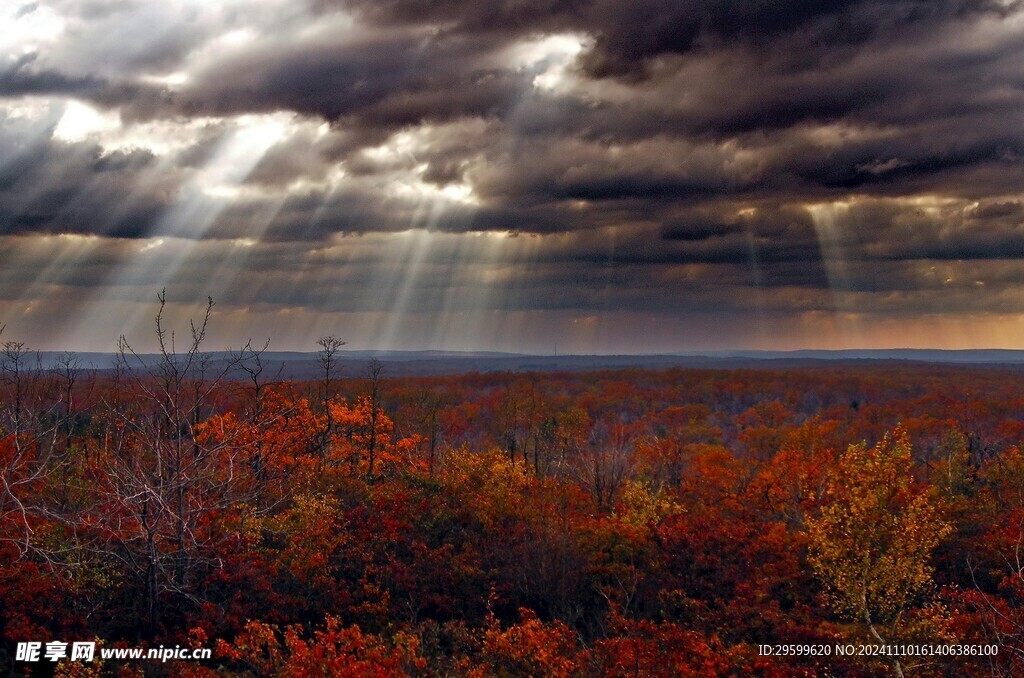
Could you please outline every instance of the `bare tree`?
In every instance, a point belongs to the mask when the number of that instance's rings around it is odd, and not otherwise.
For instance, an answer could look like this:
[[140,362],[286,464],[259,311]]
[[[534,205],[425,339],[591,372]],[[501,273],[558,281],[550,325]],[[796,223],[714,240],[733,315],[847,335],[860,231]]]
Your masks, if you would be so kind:
[[621,484],[628,475],[632,453],[636,437],[631,428],[617,421],[600,420],[592,427],[588,448],[580,460],[580,476],[584,483],[590,487],[598,510],[604,510],[612,507]]
[[381,378],[384,368],[383,362],[372,357],[366,368],[366,379],[368,384],[370,411],[369,431],[367,440],[368,478],[373,479],[377,438],[377,429],[379,416],[381,393]]
[[429,473],[432,478],[435,471],[438,442],[440,435],[440,413],[444,403],[440,395],[433,390],[424,388],[418,396],[419,422],[419,429],[426,434],[427,442],[427,452]]
[[319,437],[318,452],[322,458],[329,442],[334,429],[334,424],[330,404],[337,394],[335,383],[338,375],[339,361],[339,354],[342,347],[347,343],[332,335],[326,335],[319,338],[316,343],[320,347],[315,357],[321,371],[320,398],[326,419],[324,429]]
[[51,508],[37,496],[34,502],[27,501],[30,488],[43,482],[56,473],[66,464],[66,450],[61,449],[64,438],[59,434],[66,429],[66,419],[56,381],[48,371],[43,369],[39,353],[32,359],[33,352],[22,342],[6,341],[0,348],[0,444],[10,444],[11,454],[2,456],[3,461],[0,465],[0,521],[12,520],[21,527],[20,531],[7,532],[4,538],[17,540],[22,556],[31,552],[49,562],[55,559],[54,550],[34,542],[30,516],[52,515]]
[[24,434],[27,415],[26,408],[28,397],[29,350],[23,342],[8,341],[3,343],[0,352],[0,379],[8,394],[4,401],[5,428],[12,436],[16,450],[20,452],[24,443]]
[[332,335],[326,335],[319,338],[316,343],[319,348],[317,352],[316,359],[322,373],[321,390],[321,399],[325,407],[329,401],[337,395],[335,388],[335,382],[338,376],[339,356],[341,349],[347,343]]
[[63,404],[63,409],[62,413],[64,421],[65,443],[65,452],[70,451],[75,423],[75,387],[82,374],[81,361],[75,353],[65,352],[57,356],[53,369],[55,375],[60,385],[60,397]]
[[29,550],[32,531],[29,519],[31,507],[27,506],[23,498],[23,488],[29,487],[42,478],[45,473],[44,467],[31,453],[31,446],[27,444],[25,433],[26,426],[25,415],[27,357],[28,350],[23,343],[8,341],[3,343],[0,352],[0,381],[5,393],[2,404],[0,425],[5,439],[10,441],[14,454],[3,456],[4,462],[0,469],[0,482],[2,486],[0,496],[0,521],[17,520],[22,529],[18,539],[20,551],[23,555]]
[[[245,376],[244,387],[247,392],[249,403],[247,414],[248,421],[257,426],[265,428],[268,423],[265,419],[264,414],[267,381],[263,375],[266,369],[263,357],[270,344],[269,337],[261,346],[255,347],[250,339],[233,357],[234,364]],[[259,480],[264,480],[265,462],[263,436],[257,436],[255,442],[256,448],[250,461],[251,468]]]
[[[161,291],[155,325],[158,352],[154,359],[139,355],[122,335],[120,340],[117,377],[119,394],[108,403],[108,412],[114,424],[114,451],[107,460],[107,489],[111,520],[118,521],[117,542],[107,552],[137,574],[143,582],[148,636],[158,631],[163,593],[197,601],[196,573],[209,563],[204,560],[197,528],[203,516],[242,499],[234,495],[235,477],[242,466],[229,456],[237,451],[226,441],[210,444],[201,437],[201,424],[212,412],[214,393],[239,361],[236,353],[218,364],[211,374],[212,360],[202,350],[214,304],[210,298],[200,321],[190,321],[190,334],[180,352],[175,333],[165,327],[166,295]],[[218,458],[223,451],[229,459]]]

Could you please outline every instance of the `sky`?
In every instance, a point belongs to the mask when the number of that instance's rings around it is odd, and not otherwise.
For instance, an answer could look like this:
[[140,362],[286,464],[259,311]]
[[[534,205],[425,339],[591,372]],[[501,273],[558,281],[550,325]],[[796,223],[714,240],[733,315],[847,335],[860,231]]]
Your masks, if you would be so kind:
[[1024,4],[1018,0],[685,0],[8,0],[0,4],[0,317],[4,339],[44,350],[113,350],[121,333],[141,351],[153,348],[157,293],[166,289],[168,323],[183,335],[211,296],[215,303],[207,347],[214,350],[270,338],[272,350],[314,350],[317,337],[335,334],[352,348],[486,350],[544,353],[651,353],[719,349],[1024,347]]

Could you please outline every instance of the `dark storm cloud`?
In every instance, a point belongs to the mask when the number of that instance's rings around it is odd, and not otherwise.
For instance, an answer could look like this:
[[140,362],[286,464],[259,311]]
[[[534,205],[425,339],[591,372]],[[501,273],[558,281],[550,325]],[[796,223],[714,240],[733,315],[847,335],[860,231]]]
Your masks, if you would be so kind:
[[11,234],[28,232],[96,234],[117,237],[141,237],[148,234],[167,206],[169,182],[127,195],[124,187],[132,184],[154,165],[154,157],[145,151],[121,152],[102,155],[99,148],[91,144],[71,145],[44,141],[7,160],[0,168],[0,234]]
[[49,70],[40,71],[32,68],[31,64],[36,55],[30,54],[17,61],[5,70],[0,71],[0,96],[11,97],[46,94],[83,95],[94,94],[103,89],[107,84],[99,79],[86,76],[82,77],[69,76],[60,72]]
[[194,114],[228,114],[286,109],[332,121],[351,117],[366,125],[396,129],[410,125],[479,116],[483,117],[505,111],[522,95],[523,76],[481,63],[493,45],[481,38],[444,40],[417,30],[379,31],[356,32],[342,40],[321,40],[311,43],[284,40],[237,50],[232,56],[210,64],[196,74],[195,82],[169,101],[174,110]]
[[225,304],[376,313],[400,305],[434,314],[469,309],[708,313],[901,312],[1024,312],[1015,265],[1024,255],[1024,10],[1020,3],[991,0],[749,0],[516,0],[431,2],[427,0],[329,0],[202,3],[147,0],[53,0],[25,3],[8,12],[25,35],[0,36],[0,238],[18,237],[18,254],[7,255],[2,283],[4,299],[23,300],[47,287],[31,273],[46,265],[27,243],[69,233],[100,236],[68,244],[68,272],[46,274],[57,288],[97,290],[126,301],[152,285],[176,286],[175,299],[205,298],[204,285],[217,285]]
[[473,0],[457,0],[442,3],[421,0],[310,0],[310,4],[317,12],[326,13],[339,10],[354,13],[361,21],[380,26],[429,26],[446,35],[482,36],[498,46],[522,36],[571,30],[587,30],[591,27],[593,0],[502,0],[482,4]]
[[580,30],[596,36],[595,46],[584,55],[583,65],[591,75],[639,75],[652,59],[665,55],[679,55],[741,43],[775,51],[780,39],[797,41],[810,50],[790,56],[809,59],[880,40],[905,39],[908,32],[922,31],[952,21],[963,21],[979,16],[1008,16],[1020,3],[994,0],[840,0],[824,3],[809,3],[802,0],[752,0],[745,2],[650,0],[636,0],[627,3],[610,0],[501,0],[483,5],[472,1],[437,3],[426,0],[313,0],[313,7],[354,9],[363,19],[382,24],[432,24],[458,34],[517,35],[541,32]]
[[682,3],[669,0],[642,0],[634,3],[603,3],[595,49],[587,56],[587,67],[594,74],[634,74],[653,58],[667,54],[685,54],[696,49],[712,49],[718,45],[745,42],[773,51],[780,37],[792,37],[811,52],[791,54],[803,59],[884,39],[904,38],[907,32],[925,29],[949,20],[960,20],[979,14],[1004,15],[1008,10],[1004,3],[992,0],[908,0],[899,3],[882,0],[842,0],[825,3],[808,3],[801,0],[756,0],[740,3],[705,0]]
[[[742,261],[746,246],[748,259],[766,262],[822,262],[827,263],[932,260],[1008,260],[1024,257],[1024,213],[1019,202],[986,202],[970,205],[955,201],[935,208],[889,199],[863,199],[839,211],[832,227],[816,226],[814,216],[807,208],[761,209],[724,220],[708,209],[694,211],[665,222],[660,231],[662,239],[694,251],[707,251],[711,257],[727,257],[731,251],[735,261]],[[663,256],[672,251],[662,249]]]
[[[695,3],[498,3],[482,10],[478,4],[397,2],[350,5],[361,19],[380,24],[331,38],[297,39],[291,35],[261,40],[204,64],[184,87],[172,93],[141,85],[123,114],[129,117],[163,115],[224,115],[286,109],[350,126],[397,130],[421,124],[490,117],[504,124],[496,133],[506,140],[539,134],[549,137],[538,142],[554,149],[559,139],[591,140],[594,166],[569,175],[545,175],[512,148],[506,181],[519,183],[525,200],[539,190],[547,200],[695,199],[722,192],[818,188],[834,192],[877,186],[883,191],[927,176],[945,176],[984,163],[1012,162],[1021,155],[1019,70],[1022,42],[1013,35],[970,49],[956,47],[955,37],[984,18],[1007,15],[1009,5],[991,2],[861,2],[829,3]],[[496,55],[515,40],[543,30],[572,30],[596,36],[579,60],[629,61],[639,68],[658,55],[674,55],[646,82],[633,82],[633,99],[601,100],[601,82],[595,82],[597,99],[572,92],[555,95],[531,91],[529,69],[510,70],[496,63]],[[698,165],[691,177],[606,162],[608,143],[656,139],[661,136],[729,143],[762,156],[763,171],[745,176],[723,176]],[[22,91],[77,93],[108,104],[119,96],[105,83],[41,70],[19,85]],[[901,126],[870,139],[850,138],[833,147],[793,134],[809,124],[830,123],[881,129]],[[455,181],[477,149],[466,148],[461,157],[426,158],[430,181]],[[513,175],[520,170],[536,175],[534,182]],[[674,160],[688,162],[687,151],[679,149]],[[759,138],[776,129],[777,139]],[[812,59],[802,43],[814,45]]]

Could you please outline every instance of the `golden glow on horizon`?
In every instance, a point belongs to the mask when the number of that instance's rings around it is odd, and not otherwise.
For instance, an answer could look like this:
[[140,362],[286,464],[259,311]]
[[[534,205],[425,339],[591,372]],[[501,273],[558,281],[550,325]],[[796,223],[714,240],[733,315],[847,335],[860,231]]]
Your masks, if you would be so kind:
[[[520,350],[539,353],[550,352],[551,337],[558,336],[559,353],[628,352],[651,353],[696,350],[900,349],[1024,349],[1024,314],[978,314],[905,316],[897,314],[834,314],[823,310],[766,319],[761,341],[756,340],[749,319],[703,316],[687,318],[622,311],[581,313],[577,311],[516,311],[484,310],[470,314],[463,311],[430,312],[413,309],[401,315],[380,311],[321,311],[304,306],[251,303],[235,306],[217,298],[218,319],[211,329],[211,343],[235,347],[250,337],[270,337],[276,350],[311,350],[316,337],[342,329],[351,348],[381,348],[379,329],[393,325],[397,336],[391,349]],[[8,322],[7,336],[14,338],[41,337],[32,347],[39,350],[113,351],[118,329],[111,330],[109,318],[139,317],[143,320],[135,327],[124,327],[129,339],[144,348],[150,340],[153,298],[103,298],[90,303],[92,322],[80,326],[78,335],[56,331],[66,319],[68,303],[80,301],[83,289],[61,288],[60,296],[26,300],[0,300],[0,317],[19,319],[17,323]],[[198,312],[197,304],[170,303],[168,321],[182,327]],[[469,322],[475,327],[474,335],[459,331]],[[23,313],[31,303],[32,315]]]

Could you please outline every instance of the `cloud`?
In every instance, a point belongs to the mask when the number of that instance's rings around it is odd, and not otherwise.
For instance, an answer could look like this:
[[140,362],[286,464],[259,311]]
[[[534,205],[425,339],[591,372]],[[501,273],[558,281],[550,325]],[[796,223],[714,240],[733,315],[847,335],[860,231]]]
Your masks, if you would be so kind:
[[[181,303],[216,292],[231,309],[301,309],[302,313],[512,313],[613,314],[624,310],[667,315],[733,313],[753,319],[808,313],[1024,313],[1012,267],[1024,254],[1024,89],[1024,13],[1019,3],[993,0],[694,1],[502,0],[490,3],[411,0],[232,0],[214,5],[188,0],[57,0],[13,5],[0,16],[10,28],[0,39],[0,237],[19,244],[4,255],[3,296],[12,304],[75,294],[127,303],[168,285]],[[65,253],[48,266],[37,258],[50,247]]]

